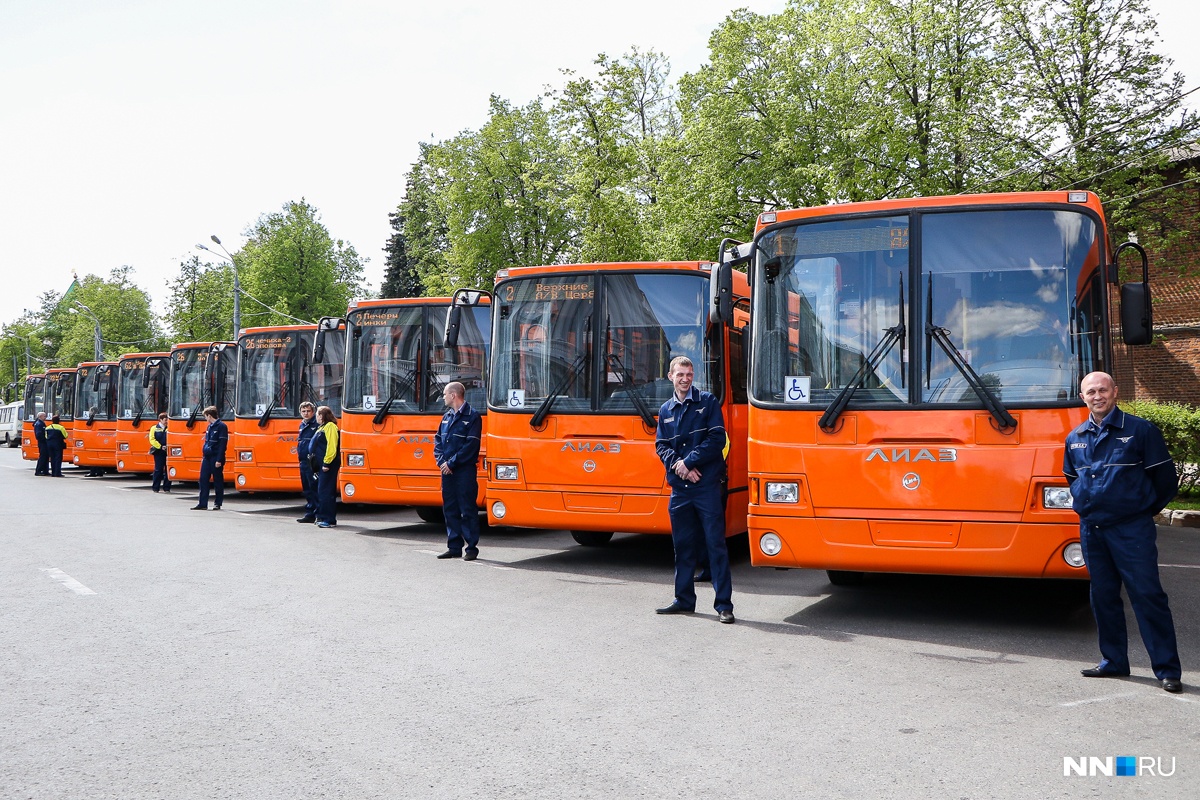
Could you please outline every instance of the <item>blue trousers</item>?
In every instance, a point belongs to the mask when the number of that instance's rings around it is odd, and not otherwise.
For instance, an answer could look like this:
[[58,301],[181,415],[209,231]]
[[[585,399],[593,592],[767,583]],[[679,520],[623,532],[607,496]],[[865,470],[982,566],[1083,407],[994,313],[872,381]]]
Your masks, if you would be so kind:
[[43,443],[37,443],[38,456],[35,468],[35,475],[49,475],[50,471],[49,467],[50,461],[50,455],[49,450]]
[[318,522],[327,522],[336,525],[336,507],[338,471],[335,467],[317,473],[317,495],[316,518]]
[[1158,574],[1157,532],[1152,518],[1148,516],[1111,526],[1096,526],[1081,524],[1081,541],[1085,560],[1091,576],[1090,596],[1097,627],[1103,668],[1123,673],[1129,670],[1128,641],[1121,586],[1125,587],[1156,676],[1160,679],[1181,678],[1181,667],[1172,615]]
[[469,551],[478,550],[479,532],[478,509],[476,502],[478,487],[478,481],[474,462],[468,466],[442,476],[442,495],[449,550],[461,553],[464,547]]
[[223,468],[225,463],[222,462],[221,467],[217,467],[214,458],[203,457],[200,470],[199,481],[199,492],[198,505],[202,507],[208,507],[210,487],[210,480],[212,481],[214,493],[215,506],[219,507],[223,504],[224,482]]
[[675,557],[675,600],[683,606],[694,610],[697,600],[694,583],[695,570],[703,555],[707,553],[715,595],[714,608],[719,611],[733,609],[731,571],[725,536],[725,520],[720,485],[705,488],[693,487],[673,491],[669,506]]
[[171,491],[171,482],[167,472],[167,456],[166,451],[160,448],[153,451],[152,454],[154,461],[154,469],[152,477],[152,489],[155,493],[161,490]]
[[317,481],[313,476],[308,460],[299,463],[299,470],[303,495],[305,499],[305,516],[315,517],[319,502]]

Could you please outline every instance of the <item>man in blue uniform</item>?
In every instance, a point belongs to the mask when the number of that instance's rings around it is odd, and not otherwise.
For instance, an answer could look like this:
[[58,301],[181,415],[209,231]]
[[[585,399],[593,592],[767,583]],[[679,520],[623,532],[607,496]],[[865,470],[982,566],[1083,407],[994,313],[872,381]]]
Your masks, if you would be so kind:
[[228,429],[226,423],[220,418],[218,409],[214,406],[208,406],[203,413],[208,422],[202,447],[202,460],[199,478],[199,495],[197,504],[191,510],[207,510],[210,488],[209,484],[211,479],[215,493],[213,510],[220,510],[222,506],[224,486],[223,466],[225,462],[228,439]]
[[304,515],[296,520],[300,523],[315,523],[318,503],[317,481],[309,464],[310,445],[319,425],[315,415],[315,405],[311,402],[305,401],[300,404],[301,421],[298,432],[297,443],[297,452],[302,489],[305,500],[305,508]]
[[1117,388],[1110,374],[1094,371],[1081,381],[1081,397],[1090,410],[1089,418],[1067,436],[1063,470],[1070,483],[1074,509],[1080,518],[1083,554],[1091,577],[1091,603],[1096,621],[1102,661],[1095,667],[1082,670],[1084,677],[1113,677],[1130,675],[1125,617],[1120,591],[1124,584],[1154,671],[1166,692],[1182,692],[1181,667],[1172,615],[1159,576],[1154,517],[1178,491],[1177,473],[1158,427],[1117,407]]
[[49,465],[49,450],[46,445],[46,420],[47,416],[45,412],[39,412],[33,425],[33,429],[38,452],[38,456],[35,468],[35,475],[50,476]]
[[726,444],[726,433],[720,404],[714,396],[693,386],[694,368],[690,358],[679,356],[672,360],[669,373],[674,389],[674,396],[661,406],[657,423],[656,450],[665,467],[672,492],[669,507],[675,556],[675,599],[670,605],[656,610],[660,614],[693,613],[696,605],[694,578],[697,564],[706,550],[715,594],[714,606],[722,623],[734,623],[730,564],[726,545],[722,484],[725,468],[723,452]]
[[434,440],[434,458],[441,472],[443,507],[448,538],[448,550],[438,556],[439,560],[461,557],[465,560],[475,560],[478,555],[479,526],[476,500],[478,491],[477,462],[481,444],[482,418],[465,400],[465,386],[459,382],[451,382],[444,388],[443,399],[449,410],[443,416]]

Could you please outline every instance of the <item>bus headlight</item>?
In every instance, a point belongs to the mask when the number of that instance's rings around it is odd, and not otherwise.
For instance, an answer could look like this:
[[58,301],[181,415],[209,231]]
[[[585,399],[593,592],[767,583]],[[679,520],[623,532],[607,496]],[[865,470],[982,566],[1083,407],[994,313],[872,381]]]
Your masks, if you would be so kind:
[[348,454],[347,457],[346,463],[348,467],[365,467],[365,455],[360,453],[361,454]]
[[514,481],[518,480],[519,474],[518,466],[514,464],[497,464],[495,471],[495,479],[501,481]]
[[347,483],[342,489],[342,494],[348,497],[354,496],[355,492],[355,486],[351,483]]
[[242,487],[246,485],[246,477],[242,474],[238,474],[236,480],[237,486]]
[[793,504],[798,503],[799,496],[798,489],[798,483],[792,482],[766,482],[766,502],[771,503],[788,503]]
[[183,453],[183,447],[170,447],[169,450],[169,455],[172,457],[182,457]]
[[1047,509],[1062,509],[1071,510],[1073,499],[1070,489],[1066,487],[1043,487],[1043,507]]
[[126,467],[123,460],[119,460],[117,464],[118,470],[122,470]]
[[491,510],[493,515],[496,519],[503,519],[506,514],[506,505],[501,501],[497,501],[492,504]]
[[75,447],[79,448],[83,448],[84,446],[84,441],[82,440],[76,440],[75,443]]
[[117,449],[121,452],[130,452],[130,444],[127,442],[120,442]]
[[238,450],[238,458],[239,462],[251,462],[253,459],[253,451],[245,450]]
[[1073,542],[1064,547],[1063,556],[1065,562],[1072,567],[1080,568],[1085,565],[1081,543],[1077,542]]
[[762,553],[770,557],[778,555],[782,548],[782,543],[780,537],[776,534],[772,532],[767,532],[760,539],[760,549]]

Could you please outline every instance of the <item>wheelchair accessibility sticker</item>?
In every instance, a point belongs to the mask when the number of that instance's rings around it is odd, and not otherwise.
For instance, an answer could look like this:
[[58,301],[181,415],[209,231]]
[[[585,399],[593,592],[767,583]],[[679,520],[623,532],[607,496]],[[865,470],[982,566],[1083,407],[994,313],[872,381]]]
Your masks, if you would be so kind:
[[510,389],[507,394],[507,406],[510,408],[525,408],[525,390],[519,389]]
[[811,403],[810,394],[811,376],[786,376],[784,388],[784,402],[789,403]]

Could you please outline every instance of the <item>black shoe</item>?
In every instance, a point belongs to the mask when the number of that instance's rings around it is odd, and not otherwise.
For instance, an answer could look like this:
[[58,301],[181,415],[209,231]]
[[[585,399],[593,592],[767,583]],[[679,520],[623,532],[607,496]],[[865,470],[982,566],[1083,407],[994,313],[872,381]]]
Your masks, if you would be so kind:
[[735,622],[735,618],[732,610],[722,610],[718,612],[718,621],[725,624],[731,624]]
[[214,505],[211,510],[218,511],[222,509],[222,505]]
[[199,505],[195,505],[197,506],[190,507],[190,510],[208,510],[207,506]]
[[468,561],[472,561],[477,559],[478,555],[478,549],[467,549],[463,555],[463,560]]
[[676,601],[665,607],[656,609],[656,613],[664,615],[683,614],[689,614],[694,613],[694,609],[685,607]]
[[154,493],[158,493],[161,491],[158,489],[152,489],[152,492]]
[[307,515],[297,519],[296,522],[301,523],[314,523],[316,520],[314,516],[309,516]]
[[1162,680],[1162,688],[1169,693],[1181,693],[1184,688],[1180,679],[1167,678]]
[[1089,668],[1081,670],[1081,675],[1090,678],[1117,677],[1126,677],[1130,675],[1129,671],[1118,671],[1099,667]]
[[459,558],[463,554],[449,549],[436,557],[439,559],[446,559]]

